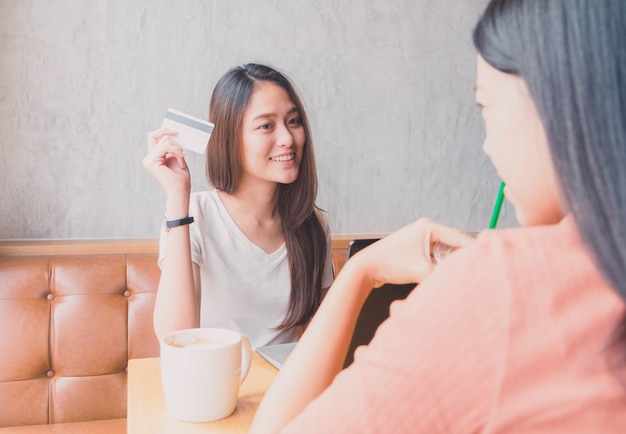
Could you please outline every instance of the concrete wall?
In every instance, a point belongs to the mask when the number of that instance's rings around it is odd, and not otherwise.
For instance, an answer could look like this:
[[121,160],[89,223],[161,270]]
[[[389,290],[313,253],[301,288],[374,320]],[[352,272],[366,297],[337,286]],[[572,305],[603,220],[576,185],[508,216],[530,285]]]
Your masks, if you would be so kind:
[[[163,214],[164,193],[142,166],[148,132],[159,127],[168,106],[206,119],[209,99],[215,82],[231,66],[252,61],[272,64],[288,74],[299,88],[311,120],[318,162],[320,186],[318,204],[329,212],[333,233],[390,232],[423,215],[467,230],[481,229],[487,225],[499,182],[481,148],[483,129],[473,98],[475,56],[469,34],[487,0],[283,0],[90,0],[0,0],[0,239],[156,237]],[[189,155],[194,190],[206,189],[202,156]],[[501,226],[514,225],[513,211],[505,206]]]

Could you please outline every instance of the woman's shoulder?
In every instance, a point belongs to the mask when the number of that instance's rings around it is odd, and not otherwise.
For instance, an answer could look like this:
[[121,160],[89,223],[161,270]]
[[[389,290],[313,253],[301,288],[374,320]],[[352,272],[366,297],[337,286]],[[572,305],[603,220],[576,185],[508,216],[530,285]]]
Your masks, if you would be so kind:
[[563,300],[568,300],[568,306],[577,309],[599,305],[598,310],[608,309],[621,304],[616,294],[603,278],[581,238],[572,217],[567,215],[559,224],[531,227],[525,227],[480,233],[474,244],[441,263],[442,272],[457,276],[456,283],[462,282],[470,293],[485,302],[489,300],[508,307],[519,318],[546,315],[553,318],[562,314]]
[[516,270],[523,272],[529,269],[535,270],[535,275],[541,272],[549,274],[558,274],[576,265],[585,269],[595,269],[588,253],[578,233],[573,217],[567,215],[559,223],[550,225],[521,227],[495,231],[486,230],[479,234],[473,247],[473,260],[486,262],[493,267],[502,267],[509,272]]
[[201,227],[206,228],[205,222],[209,221],[214,222],[223,219],[223,212],[221,209],[222,205],[216,190],[206,190],[206,191],[191,192],[189,206],[189,215],[194,217],[195,222],[197,222],[196,227]]
[[201,203],[207,201],[214,201],[219,199],[219,197],[216,190],[212,189],[213,190],[207,190],[192,192],[190,195],[190,202]]
[[534,299],[548,300],[566,294],[570,296],[587,291],[589,287],[607,287],[580,238],[573,219],[568,216],[558,224],[532,227],[521,227],[494,231],[488,230],[480,233],[473,244],[453,254],[439,265],[437,270],[428,280],[437,280],[437,286],[454,287],[453,291],[459,294],[465,291],[485,302],[489,300],[500,303],[517,305],[516,301]]
[[219,197],[216,190],[207,190],[203,191],[192,192],[190,196],[190,210],[198,211],[196,210],[202,211],[208,208],[215,208],[219,202]]

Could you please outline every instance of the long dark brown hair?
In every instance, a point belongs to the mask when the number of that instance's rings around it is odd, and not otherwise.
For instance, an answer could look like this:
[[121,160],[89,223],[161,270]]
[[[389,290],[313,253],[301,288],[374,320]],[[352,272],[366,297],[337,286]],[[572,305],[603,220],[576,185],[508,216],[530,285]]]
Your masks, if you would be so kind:
[[[551,154],[566,201],[573,215],[579,231],[599,270],[610,285],[626,302],[626,0],[492,0],[473,33],[474,44],[485,61],[500,71],[521,76],[525,81],[536,105],[547,134]],[[626,358],[626,315],[616,329],[615,338],[622,356]]]
[[322,281],[327,251],[327,238],[315,202],[317,191],[317,177],[314,152],[309,123],[302,103],[292,83],[285,75],[266,65],[246,64],[231,69],[220,78],[213,91],[209,109],[209,120],[215,124],[207,149],[206,168],[209,182],[216,188],[230,194],[237,192],[242,173],[242,121],[245,110],[258,82],[271,82],[283,88],[299,111],[305,134],[305,142],[297,179],[292,183],[278,185],[278,211],[281,218],[290,271],[291,287],[288,309],[284,321],[276,328],[284,329],[309,322],[321,302]]

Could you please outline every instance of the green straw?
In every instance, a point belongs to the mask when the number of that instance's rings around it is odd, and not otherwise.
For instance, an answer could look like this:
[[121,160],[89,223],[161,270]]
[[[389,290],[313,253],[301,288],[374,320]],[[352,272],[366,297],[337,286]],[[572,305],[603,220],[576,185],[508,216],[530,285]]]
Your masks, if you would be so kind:
[[491,219],[489,226],[489,229],[493,229],[496,228],[497,223],[502,205],[503,199],[504,199],[504,195],[503,191],[505,186],[505,182],[501,182],[499,190],[492,214]]

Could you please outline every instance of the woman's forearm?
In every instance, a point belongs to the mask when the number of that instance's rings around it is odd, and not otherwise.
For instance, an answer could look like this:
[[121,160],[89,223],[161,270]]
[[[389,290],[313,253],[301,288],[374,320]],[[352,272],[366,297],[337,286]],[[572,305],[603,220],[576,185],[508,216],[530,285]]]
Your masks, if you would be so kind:
[[[153,317],[155,333],[160,337],[172,331],[199,326],[199,315],[198,300],[195,287],[190,245],[189,226],[185,225],[168,230],[165,246],[165,253],[163,261]],[[169,201],[166,213],[168,219],[177,219],[186,217],[188,213],[188,204],[183,201],[175,206]]]
[[266,394],[257,412],[250,433],[267,433],[276,432],[296,416],[314,399],[329,386],[338,372],[342,369],[354,328],[361,308],[371,290],[371,283],[360,273],[356,264],[348,262],[331,287],[322,304],[297,345]]

